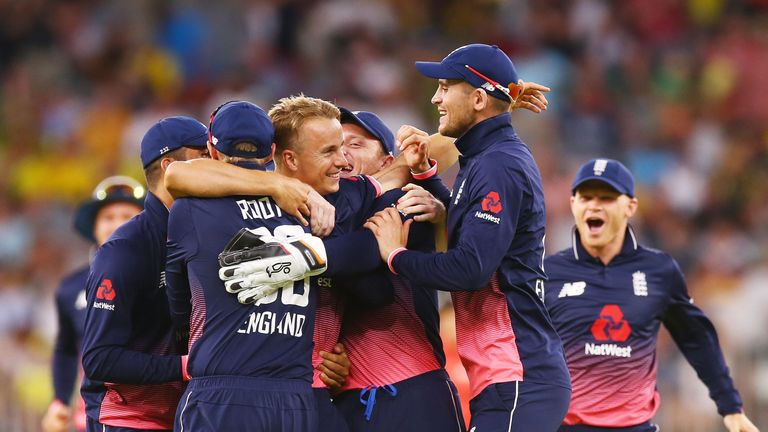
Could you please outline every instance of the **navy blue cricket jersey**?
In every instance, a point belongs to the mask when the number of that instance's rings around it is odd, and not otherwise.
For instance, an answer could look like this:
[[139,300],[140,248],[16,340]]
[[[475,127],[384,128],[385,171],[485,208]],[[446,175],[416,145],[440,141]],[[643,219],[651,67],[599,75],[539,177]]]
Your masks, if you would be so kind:
[[[383,264],[378,271],[361,276],[342,276],[338,282],[350,292],[375,286],[378,292],[392,291],[392,301],[373,307],[354,301],[350,295],[342,327],[342,339],[353,367],[342,390],[359,389],[372,385],[379,386],[394,383],[441,368],[446,363],[439,331],[439,315],[437,305],[437,292],[433,289],[414,286],[405,278],[391,274]],[[412,224],[408,247],[423,251],[434,251],[434,236],[433,225],[427,221]],[[400,189],[387,192],[379,198],[367,216],[372,216],[375,212],[394,205],[404,194]],[[372,251],[378,254],[378,248],[373,244]]]
[[139,429],[172,429],[176,406],[183,391],[181,360],[182,349],[173,330],[166,293],[165,270],[168,211],[156,196],[149,192],[145,200],[145,210],[116,230],[107,242],[99,248],[92,262],[86,290],[88,302],[83,347],[83,364],[86,377],[80,391],[86,402],[87,415],[102,424]]
[[675,260],[666,253],[638,245],[634,232],[629,228],[621,251],[607,266],[587,253],[574,229],[572,247],[547,258],[545,264],[549,277],[546,287],[546,303],[553,321],[562,339],[573,383],[572,400],[564,423],[609,427],[636,426],[651,419],[660,405],[656,385],[656,343],[660,324],[664,324],[683,353],[709,389],[721,415],[740,412],[742,404],[725,364],[714,327],[689,296],[684,278]]
[[[334,330],[335,312],[330,312],[331,324],[314,333],[316,310],[321,321],[316,297],[333,285],[327,277],[298,281],[290,289],[283,289],[253,305],[240,305],[234,295],[227,293],[218,276],[218,255],[241,228],[265,228],[271,233],[288,230],[307,231],[296,219],[282,212],[269,197],[230,197],[214,199],[188,198],[177,200],[173,207],[169,224],[169,254],[168,271],[172,278],[170,294],[173,308],[183,317],[191,295],[192,305],[190,325],[190,352],[188,371],[192,377],[219,375],[239,375],[304,380],[309,384],[312,379],[313,336],[320,339],[314,342],[328,352],[338,340],[338,330]],[[327,197],[336,207],[337,224],[334,233],[341,234],[360,224],[363,216],[357,209],[369,206],[377,194],[378,184],[365,178],[341,181],[340,191]]]
[[58,331],[54,346],[52,361],[52,369],[54,392],[54,398],[69,406],[79,369],[87,302],[85,292],[86,282],[90,266],[85,266],[63,279],[55,293],[55,301],[58,318]]
[[404,251],[394,256],[391,263],[394,270],[416,285],[451,291],[456,312],[457,349],[469,377],[472,397],[477,396],[488,384],[523,380],[557,385],[568,388],[570,384],[559,337],[555,331],[543,303],[545,206],[539,170],[528,148],[519,138],[512,127],[510,114],[505,113],[486,120],[474,126],[454,143],[462,155],[459,160],[460,168],[452,191],[448,214],[448,249],[447,253],[431,254],[415,251]]

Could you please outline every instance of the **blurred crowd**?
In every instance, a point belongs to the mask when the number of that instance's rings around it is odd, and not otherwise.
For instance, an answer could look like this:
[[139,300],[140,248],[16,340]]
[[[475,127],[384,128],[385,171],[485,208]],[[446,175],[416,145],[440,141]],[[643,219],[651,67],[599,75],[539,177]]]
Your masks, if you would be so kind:
[[[516,130],[533,150],[544,176],[548,210],[547,251],[569,247],[572,222],[569,210],[570,182],[578,165],[595,156],[622,159],[637,176],[641,214],[635,221],[642,243],[669,251],[683,266],[692,295],[714,321],[748,414],[762,429],[768,425],[768,193],[768,0],[424,0],[216,0],[0,0],[0,353],[0,430],[37,430],[41,412],[52,399],[48,364],[56,323],[51,295],[62,276],[88,260],[89,246],[71,230],[73,209],[103,177],[120,173],[143,179],[137,152],[142,135],[160,117],[186,113],[206,122],[212,109],[230,99],[247,99],[267,108],[280,97],[301,92],[356,109],[375,111],[393,130],[406,123],[435,132],[438,112],[428,103],[436,84],[416,73],[413,60],[439,60],[457,46],[472,42],[496,44],[510,54],[522,78],[552,87],[549,109],[544,114],[513,113]],[[704,387],[667,337],[661,340],[659,359],[659,382],[663,403],[657,420],[665,431],[715,431],[723,428]]]

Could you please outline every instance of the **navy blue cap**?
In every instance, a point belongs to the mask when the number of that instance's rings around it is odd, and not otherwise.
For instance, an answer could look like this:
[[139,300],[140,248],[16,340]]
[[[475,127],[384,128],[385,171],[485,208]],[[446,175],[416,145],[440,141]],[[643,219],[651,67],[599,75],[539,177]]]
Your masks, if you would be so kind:
[[611,159],[593,159],[580,167],[572,184],[572,191],[574,194],[579,186],[588,181],[593,180],[601,181],[607,184],[620,193],[634,198],[634,180],[632,175],[628,168],[618,161]]
[[[211,143],[218,151],[226,155],[248,158],[264,158],[271,155],[274,138],[274,128],[270,119],[263,109],[252,103],[245,101],[231,101],[222,105],[212,114],[210,125]],[[256,145],[256,151],[235,150],[235,146],[243,141]]]
[[141,160],[144,167],[145,168],[164,154],[182,147],[201,148],[206,148],[208,133],[207,129],[204,124],[197,120],[190,117],[182,116],[166,117],[151,127],[144,136],[141,143]]
[[95,242],[94,231],[95,221],[99,211],[107,205],[118,202],[124,202],[135,205],[142,210],[146,194],[146,190],[142,184],[132,178],[124,176],[113,176],[105,179],[97,185],[93,192],[91,199],[82,203],[76,211],[74,222],[74,226],[76,230],[80,235],[89,240]]
[[364,111],[351,111],[343,107],[339,107],[341,114],[341,123],[352,123],[356,124],[364,129],[380,142],[384,148],[386,153],[392,155],[394,151],[395,137],[391,131],[375,113]]
[[477,88],[483,88],[490,95],[505,101],[510,101],[517,96],[518,89],[517,85],[519,78],[513,63],[507,55],[496,46],[481,44],[469,44],[461,47],[453,51],[440,62],[416,62],[416,68],[422,74],[428,77],[439,79],[456,79],[465,81]]

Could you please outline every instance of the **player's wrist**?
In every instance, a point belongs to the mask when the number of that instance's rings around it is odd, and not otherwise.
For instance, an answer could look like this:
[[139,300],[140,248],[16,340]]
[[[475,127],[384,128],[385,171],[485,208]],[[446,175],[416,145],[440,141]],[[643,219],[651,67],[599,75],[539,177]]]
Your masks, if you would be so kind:
[[412,177],[416,180],[425,180],[430,178],[437,174],[437,161],[434,159],[429,159],[415,169],[411,169],[411,173]]
[[387,260],[387,264],[389,269],[393,274],[398,275],[399,273],[395,270],[394,265],[393,267],[395,257],[399,254],[407,250],[405,247],[398,247],[390,252],[388,255]]

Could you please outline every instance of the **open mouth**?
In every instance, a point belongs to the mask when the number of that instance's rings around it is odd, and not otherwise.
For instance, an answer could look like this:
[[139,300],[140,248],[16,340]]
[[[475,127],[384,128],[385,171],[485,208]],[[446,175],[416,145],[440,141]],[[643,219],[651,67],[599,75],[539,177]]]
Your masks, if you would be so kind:
[[341,169],[340,173],[341,177],[347,177],[351,176],[352,170],[353,172],[353,167],[350,165],[348,165],[348,166]]
[[591,217],[586,220],[587,226],[591,234],[592,233],[599,233],[605,225],[605,221],[603,219],[596,217]]

